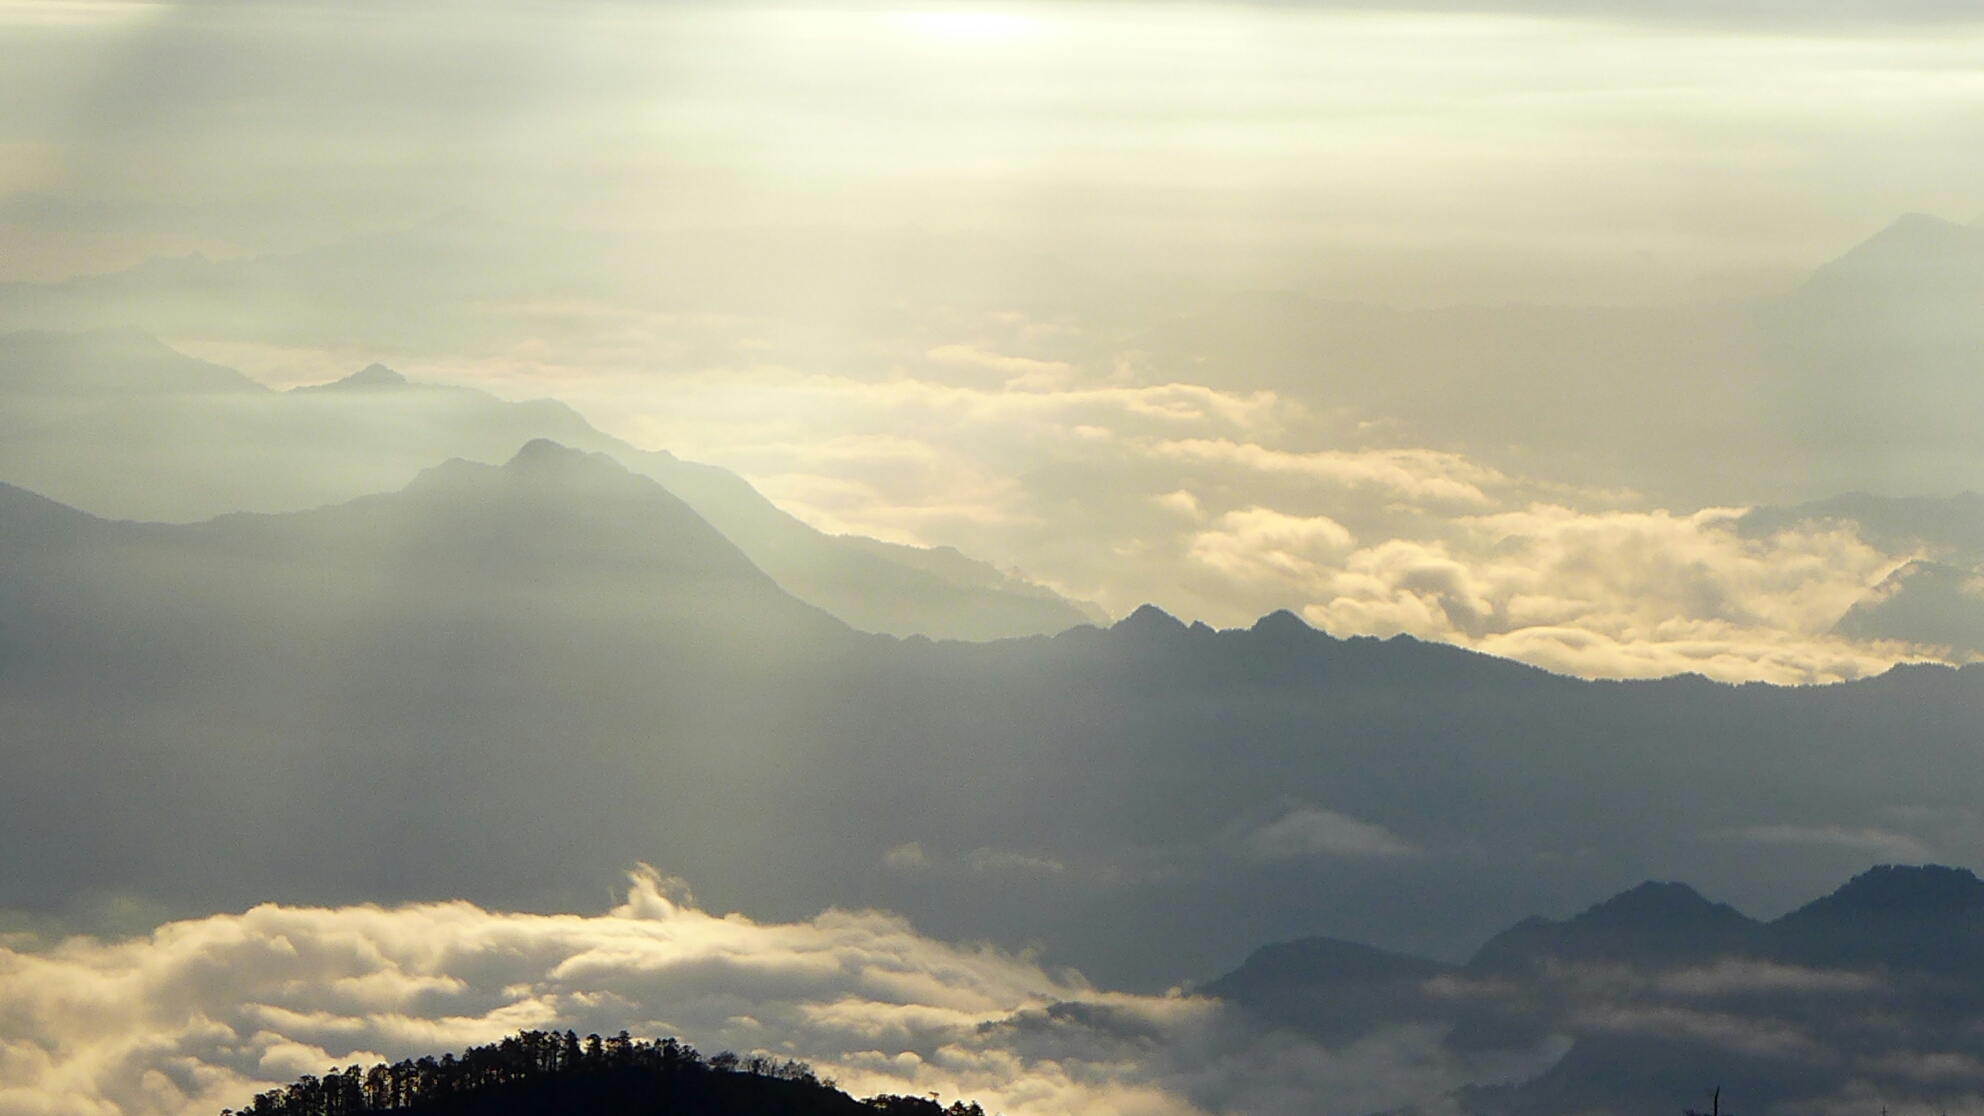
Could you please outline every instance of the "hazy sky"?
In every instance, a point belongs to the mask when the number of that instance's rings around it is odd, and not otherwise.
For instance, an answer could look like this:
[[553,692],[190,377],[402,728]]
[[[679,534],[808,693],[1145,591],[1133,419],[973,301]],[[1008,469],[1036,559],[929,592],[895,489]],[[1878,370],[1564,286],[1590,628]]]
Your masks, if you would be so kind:
[[[328,380],[380,359],[415,377],[569,401],[609,433],[740,471],[780,504],[824,529],[963,548],[1123,613],[1145,600],[1222,625],[1288,606],[1336,632],[1416,632],[1595,675],[1707,671],[1792,682],[1853,676],[1912,651],[1844,644],[1826,633],[1847,607],[1911,555],[1835,533],[1739,539],[1721,506],[1822,497],[1847,488],[1930,495],[1984,483],[1984,464],[1925,446],[1909,427],[1837,460],[1819,422],[1772,449],[1743,425],[1787,410],[1774,380],[1743,381],[1745,411],[1676,391],[1656,418],[1631,388],[1688,372],[1734,382],[1684,349],[1611,368],[1577,348],[1583,324],[1557,329],[1566,366],[1619,389],[1578,404],[1515,355],[1505,387],[1469,395],[1474,325],[1456,326],[1446,385],[1366,364],[1445,409],[1439,421],[1406,421],[1382,390],[1343,393],[1333,351],[1290,349],[1279,380],[1237,358],[1204,369],[1141,332],[1264,288],[1390,305],[1671,302],[1777,292],[1911,210],[1968,223],[1984,206],[1984,28],[1962,4],[1279,4],[149,4],[0,2],[0,277],[46,281],[196,250],[221,259],[373,240],[305,265],[317,303],[152,323],[169,342],[277,385]],[[1613,446],[1680,422],[1669,467],[1600,468]],[[432,240],[393,238],[439,216],[438,229],[484,255],[431,255]],[[1928,384],[1915,417],[1963,414]],[[1667,326],[1614,331],[1629,355]],[[1220,337],[1250,340],[1244,313]],[[1848,420],[1872,405],[1840,396]]]
[[[1984,336],[1965,266],[1984,277],[1984,9],[1974,0],[1458,0],[1418,3],[763,3],[0,0],[0,312],[11,329],[84,306],[61,324],[135,325],[277,388],[330,380],[381,360],[415,379],[567,401],[608,434],[736,470],[783,507],[824,530],[959,547],[1124,615],[1144,601],[1228,627],[1283,607],[1336,634],[1411,632],[1581,675],[1835,682],[1943,650],[1834,634],[1835,622],[1925,549],[1831,522],[1744,535],[1741,508],[1866,488],[1894,496],[1984,488]],[[814,1057],[853,1088],[967,1093],[1012,1116],[1379,1111],[1460,1084],[1535,1068],[1457,1060],[1412,1028],[1340,1052],[1240,1025],[1204,999],[1100,992],[1031,955],[934,941],[889,914],[715,918],[645,871],[609,915],[502,914],[466,905],[258,909],[177,923],[124,942],[0,935],[0,1113],[204,1113],[327,1061],[435,1052],[525,1026],[625,1027]],[[1948,262],[1951,298],[1880,334],[1850,361],[1772,365],[1744,313],[1908,214],[1901,264]],[[1960,852],[1910,835],[1946,817],[1873,788],[1864,815],[1761,816],[1730,839],[1869,861]],[[1279,804],[1240,844],[1262,855],[1405,856],[1417,847],[1347,802]],[[932,878],[1022,852],[949,852],[907,833],[881,863]],[[1984,610],[1984,553],[1942,554],[1956,605]],[[113,468],[143,474],[150,413],[125,430]],[[1779,359],[1835,306],[1817,300],[1771,342]],[[4,422],[58,413],[26,374]],[[137,267],[135,279],[37,287]]]
[[1967,220],[1984,210],[1984,155],[1972,140],[1984,119],[1984,30],[1927,17],[1965,5],[1535,3],[1377,6],[1099,3],[863,5],[138,3],[50,0],[0,5],[0,193],[47,195],[62,204],[13,203],[3,267],[10,275],[48,277],[175,248],[238,252],[302,244],[467,205],[508,220],[610,229],[766,227],[864,233],[964,233],[1014,251],[1073,253],[1100,270],[1301,281],[1388,299],[1633,298],[1752,285],[1825,259],[1907,210]]

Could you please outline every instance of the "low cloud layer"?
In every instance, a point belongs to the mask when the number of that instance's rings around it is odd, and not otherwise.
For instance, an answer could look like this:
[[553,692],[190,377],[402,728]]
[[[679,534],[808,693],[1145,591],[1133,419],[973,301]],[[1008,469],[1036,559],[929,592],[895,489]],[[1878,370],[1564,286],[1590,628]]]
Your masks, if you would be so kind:
[[[828,529],[963,547],[1123,615],[1146,600],[1184,617],[1232,627],[1283,607],[1340,636],[1405,634],[1453,642],[1586,677],[1651,677],[1691,671],[1730,681],[1825,682],[1877,673],[1896,661],[1941,655],[1935,648],[1843,638],[1831,630],[1848,610],[1912,555],[1864,541],[1850,522],[1800,525],[1757,538],[1737,530],[1743,508],[1663,509],[1625,493],[1508,474],[1457,452],[1386,443],[1383,431],[1341,416],[1319,415],[1283,395],[1141,381],[1133,364],[1100,373],[1057,362],[1051,384],[1028,372],[1006,382],[975,383],[957,372],[1015,362],[990,344],[935,347],[889,381],[856,381],[762,368],[740,375],[693,375],[678,382],[664,409],[644,409],[637,390],[596,400],[592,413],[635,410],[628,436],[737,467],[788,508]],[[1011,349],[1022,348],[1024,331],[999,323]]]
[[[1273,391],[1239,391],[1146,375],[1132,356],[1098,367],[1077,326],[1003,314],[981,316],[974,330],[921,323],[973,342],[902,343],[889,377],[818,374],[780,363],[650,374],[595,352],[607,370],[583,372],[584,359],[523,370],[499,362],[407,364],[415,380],[495,385],[505,396],[557,395],[636,444],[735,468],[777,503],[823,530],[959,548],[1121,617],[1149,602],[1185,619],[1236,628],[1283,608],[1338,636],[1402,634],[1460,644],[1576,675],[1617,678],[1697,672],[1728,681],[1823,682],[1869,675],[1903,659],[1956,657],[1972,622],[1941,608],[1939,625],[1840,624],[1895,587],[1923,545],[1891,534],[1866,536],[1846,518],[1784,519],[1771,529],[1745,527],[1744,508],[1670,509],[1631,493],[1518,474],[1463,452],[1417,445],[1380,423],[1320,411]],[[86,425],[71,440],[16,465],[64,488],[47,493],[112,517],[165,517],[129,508],[128,478],[160,475],[160,463]],[[400,475],[354,440],[298,448],[289,436],[262,450],[309,461],[304,489],[250,493],[264,507],[303,507],[398,486],[431,461],[418,445],[400,449]],[[336,398],[351,431],[419,421],[470,427],[490,419],[420,413],[417,399],[460,398],[500,410],[483,395],[342,393]],[[506,456],[544,415],[569,439],[578,417],[542,404],[503,411],[512,427],[482,429],[470,453]],[[242,472],[184,439],[170,466],[209,478]],[[127,503],[91,504],[88,476],[101,474]],[[320,394],[270,397],[270,410],[303,413]],[[347,488],[324,487],[338,467],[316,465],[357,457]],[[154,482],[174,499],[197,485]],[[741,346],[752,325],[725,324]]]
[[40,949],[20,940],[0,948],[0,1112],[12,1116],[208,1114],[303,1073],[458,1048],[525,1027],[683,1036],[709,1053],[723,1048],[806,1059],[858,1096],[884,1091],[967,1096],[1010,1116],[1086,1113],[1170,1116],[1200,1111],[1277,1112],[1289,1108],[1346,1116],[1414,1101],[1468,1082],[1536,1072],[1543,1063],[1527,1057],[1472,1060],[1443,1052],[1433,1031],[1398,1027],[1336,1051],[1258,1027],[1209,998],[1110,994],[1023,956],[923,938],[899,917],[833,910],[802,922],[778,924],[702,912],[676,882],[639,872],[623,904],[602,916],[506,914],[459,903],[326,909],[272,906],[167,925],[126,942],[76,938]]
[[[1602,1084],[1626,1067],[1680,1097],[1691,1065],[1715,1065],[1791,1102],[1784,1112],[1826,1112],[1870,1098],[1974,1108],[1984,1068],[1911,977],[1737,956],[1669,963],[1554,962],[1495,977],[1450,972],[1397,990],[1411,1006],[1318,1041],[1299,1018],[1280,1030],[1221,1000],[1185,993],[1134,995],[1104,991],[1027,955],[930,939],[893,914],[835,910],[787,924],[703,912],[678,882],[642,869],[620,906],[600,915],[498,913],[463,902],[330,908],[267,906],[164,925],[132,940],[11,941],[0,946],[0,1113],[19,1116],[200,1116],[307,1073],[453,1049],[526,1028],[682,1036],[700,1048],[804,1059],[856,1096],[892,1092],[971,1098],[1006,1116],[1265,1116],[1293,1111],[1345,1116],[1388,1110],[1473,1111],[1461,1085],[1600,1082],[1592,1104],[1627,1103]],[[1320,986],[1303,1012],[1327,1023],[1341,1006]],[[1452,1017],[1473,1020],[1470,1040],[1453,1042]]]

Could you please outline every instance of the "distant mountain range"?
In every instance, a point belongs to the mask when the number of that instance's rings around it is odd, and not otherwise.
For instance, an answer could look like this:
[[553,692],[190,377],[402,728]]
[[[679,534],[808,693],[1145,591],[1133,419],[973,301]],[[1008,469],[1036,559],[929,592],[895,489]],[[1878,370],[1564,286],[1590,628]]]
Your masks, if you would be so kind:
[[105,521],[12,487],[0,490],[0,853],[0,907],[84,917],[95,908],[194,913],[272,899],[321,903],[443,897],[566,911],[605,902],[622,870],[643,859],[691,880],[709,906],[786,919],[838,904],[902,910],[932,935],[1037,944],[1111,986],[1158,987],[1225,969],[1259,942],[1322,933],[1451,957],[1526,912],[1569,908],[1636,878],[1689,874],[1753,909],[1774,907],[1877,860],[1984,859],[1984,824],[1971,789],[1984,782],[1984,671],[1919,666],[1828,688],[1729,687],[1694,678],[1595,684],[1411,638],[1337,640],[1279,612],[1244,630],[1216,631],[1145,608],[1113,626],[981,644],[865,635],[788,593],[682,500],[609,458],[538,441],[500,467],[454,461],[396,492],[303,512],[234,515],[181,525]]
[[[1984,489],[1984,375],[1984,229],[1911,213],[1814,271],[1794,290],[1766,298],[1620,307],[1495,305],[1397,309],[1274,290],[1238,293],[1186,312],[1104,329],[1059,358],[1107,366],[1133,352],[1141,378],[1283,393],[1319,415],[1348,415],[1405,444],[1453,450],[1519,474],[1643,492],[1667,506],[1800,503],[1859,488],[1902,495]],[[192,255],[57,283],[0,283],[0,329],[140,328],[158,336],[215,338],[265,346],[337,348],[358,337],[391,352],[499,351],[545,332],[581,328],[530,314],[491,314],[491,307],[535,307],[547,298],[686,316],[741,313],[763,322],[770,354],[857,378],[875,374],[871,353],[848,337],[851,319],[889,335],[909,328],[880,307],[837,303],[825,323],[780,302],[753,278],[748,245],[699,245],[695,259],[740,259],[738,267],[685,270],[658,263],[638,294],[602,288],[597,260],[612,244],[528,231],[463,213],[290,254],[220,261]],[[736,355],[691,329],[671,343],[670,368],[722,367]],[[528,432],[580,445],[555,428]]]
[[1570,1041],[1564,1057],[1537,1079],[1468,1089],[1426,1111],[1545,1116],[1603,1111],[1629,1116],[1670,1116],[1720,1086],[1726,1108],[1739,1112],[1814,1113],[1868,1105],[1925,1108],[1958,1105],[1984,1091],[1984,1035],[1975,1022],[1984,1009],[1984,882],[1961,868],[1882,866],[1771,922],[1758,922],[1677,883],[1645,883],[1563,921],[1530,918],[1493,937],[1464,964],[1446,964],[1324,938],[1262,948],[1236,970],[1202,988],[1271,1022],[1339,1048],[1409,1023],[1438,1025],[1450,1048],[1478,1052]]
[[477,390],[413,384],[379,364],[329,384],[276,393],[231,370],[185,356],[134,330],[79,333],[24,332],[0,336],[0,479],[116,519],[189,521],[236,511],[297,511],[402,487],[421,470],[449,457],[501,462],[534,437],[606,454],[684,500],[787,590],[864,630],[939,638],[986,639],[1057,631],[1108,618],[1100,610],[948,549],[929,550],[821,532],[776,508],[734,472],[635,448],[598,431],[567,406],[547,400],[511,404]]

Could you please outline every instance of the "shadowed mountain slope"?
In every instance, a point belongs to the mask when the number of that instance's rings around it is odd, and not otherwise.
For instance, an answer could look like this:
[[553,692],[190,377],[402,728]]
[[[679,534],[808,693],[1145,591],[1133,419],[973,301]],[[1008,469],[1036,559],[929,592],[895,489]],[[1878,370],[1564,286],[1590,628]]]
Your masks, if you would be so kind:
[[1919,645],[1947,647],[1959,660],[1984,654],[1984,575],[1975,569],[1917,560],[1899,567],[1852,607],[1832,628],[1836,633],[1854,640],[1904,640]]
[[1458,972],[1457,966],[1394,953],[1351,942],[1322,938],[1266,946],[1255,952],[1239,968],[1199,988],[1199,992],[1239,1004],[1270,1023],[1301,1032],[1332,1046],[1344,1045],[1384,1027],[1442,1016],[1451,1010],[1432,984],[1435,979]]
[[1728,687],[1693,678],[1598,684],[1413,639],[1335,639],[1279,612],[1244,630],[1216,631],[1145,608],[1113,627],[975,645],[866,636],[786,594],[680,500],[608,459],[537,443],[502,467],[449,463],[396,492],[311,511],[168,525],[102,521],[16,489],[0,489],[0,848],[0,906],[61,913],[117,896],[191,913],[247,903],[462,898],[504,907],[586,909],[638,860],[687,877],[711,907],[787,919],[835,905],[890,907],[935,935],[1040,944],[1104,982],[1149,988],[1228,968],[1257,942],[1321,934],[1452,958],[1528,911],[1572,907],[1636,877],[1690,873],[1753,908],[1784,904],[1909,843],[1951,859],[1980,854],[1971,788],[1984,778],[1974,730],[1984,710],[1984,672],[1920,666],[1829,688]]
[[555,401],[506,402],[476,390],[416,384],[378,364],[330,384],[275,393],[229,369],[189,358],[134,330],[78,334],[24,332],[0,339],[0,479],[109,516],[151,520],[196,520],[227,512],[300,510],[400,487],[425,468],[449,457],[500,462],[537,437],[604,454],[658,481],[718,528],[786,589],[865,630],[969,640],[1052,632],[1105,616],[1031,583],[960,555],[824,534],[776,508],[739,476],[722,469],[635,448],[592,428],[577,412]]

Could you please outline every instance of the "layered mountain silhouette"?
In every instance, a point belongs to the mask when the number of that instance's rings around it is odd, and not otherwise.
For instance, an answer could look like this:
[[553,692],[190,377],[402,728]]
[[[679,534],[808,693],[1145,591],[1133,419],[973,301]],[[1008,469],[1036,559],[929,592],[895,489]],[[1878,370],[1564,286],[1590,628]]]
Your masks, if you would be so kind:
[[1334,639],[1284,612],[1220,632],[1145,608],[1112,627],[972,645],[866,635],[788,594],[682,500],[604,456],[533,442],[500,466],[450,462],[399,491],[305,512],[231,515],[184,525],[105,521],[18,489],[0,489],[0,819],[0,907],[78,917],[114,898],[191,914],[266,901],[333,902],[456,897],[506,907],[583,909],[606,902],[623,871],[642,860],[689,879],[712,908],[802,918],[831,905],[889,907],[935,936],[1038,945],[1109,985],[1155,988],[1228,968],[1259,942],[1323,934],[1451,958],[1529,911],[1570,908],[1633,878],[1689,872],[1745,906],[1769,908],[1908,847],[1951,860],[1984,855],[1971,788],[1984,774],[1973,728],[1984,711],[1984,673],[1919,666],[1832,688],[1729,687],[1694,678],[1597,684],[1414,639]]
[[592,428],[576,411],[548,399],[514,404],[475,390],[416,384],[376,363],[334,383],[276,393],[227,368],[183,356],[136,330],[75,334],[24,331],[0,339],[0,479],[115,518],[193,521],[232,511],[297,511],[403,486],[425,467],[450,457],[499,462],[534,437],[605,454],[660,483],[706,518],[786,589],[864,630],[970,640],[1049,632],[1107,618],[1096,609],[959,554],[824,534],[780,510],[733,472],[635,448]]
[[1952,1105],[1984,1089],[1984,1039],[1972,1022],[1984,1003],[1984,883],[1961,868],[1880,866],[1859,875],[1834,892],[1770,922],[1758,922],[1679,884],[1647,882],[1566,920],[1529,919],[1492,938],[1463,964],[1443,964],[1322,938],[1265,947],[1235,971],[1203,988],[1272,1023],[1341,1047],[1407,1023],[1439,1025],[1450,1049],[1470,1053],[1570,1042],[1561,1060],[1534,1080],[1465,1090],[1428,1110],[1565,1116],[1578,1112],[1669,1113],[1719,1084],[1726,1104],[1741,1111],[1814,1112],[1846,1104]]
[[[1984,231],[1932,216],[1909,213],[1817,269],[1793,289],[1770,297],[1643,306],[1463,306],[1404,310],[1271,290],[1239,294],[1133,330],[1114,349],[1137,352],[1144,376],[1252,391],[1270,387],[1322,413],[1380,420],[1406,444],[1457,450],[1519,474],[1633,488],[1663,503],[1694,506],[1803,502],[1858,488],[1897,493],[1942,493],[1984,486],[1978,435],[1978,354],[1984,351]],[[614,244],[548,237],[464,214],[293,254],[234,260],[161,259],[121,272],[48,284],[0,283],[0,328],[83,330],[134,326],[155,334],[334,349],[363,336],[387,351],[457,353],[524,341],[560,324],[522,315],[510,323],[487,309],[557,298],[686,314],[744,314],[782,323],[767,342],[778,353],[837,368],[861,363],[861,346],[845,337],[844,318],[882,316],[884,334],[905,325],[868,302],[833,303],[838,330],[781,301],[762,283],[763,245],[700,245],[692,257],[733,261],[735,267],[657,270],[638,294],[601,290],[598,261]],[[236,507],[162,513],[93,502],[17,472],[7,478],[107,514],[189,519]],[[674,364],[723,368],[736,354],[684,330]],[[433,444],[420,467],[450,455],[493,461],[497,453]],[[403,484],[411,468],[315,503]],[[603,449],[549,426],[518,432]],[[1106,364],[1111,349],[1080,354]]]

